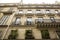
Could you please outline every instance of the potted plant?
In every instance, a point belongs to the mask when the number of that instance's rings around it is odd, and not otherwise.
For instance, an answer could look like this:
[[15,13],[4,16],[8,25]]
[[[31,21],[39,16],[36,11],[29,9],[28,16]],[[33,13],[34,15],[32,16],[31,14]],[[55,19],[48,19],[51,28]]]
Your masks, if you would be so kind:
[[45,39],[49,39],[50,37],[49,36],[49,32],[46,30],[40,32],[42,32],[42,38]]
[[11,32],[9,36],[8,35],[8,39],[16,39],[18,35],[17,30],[11,30]]

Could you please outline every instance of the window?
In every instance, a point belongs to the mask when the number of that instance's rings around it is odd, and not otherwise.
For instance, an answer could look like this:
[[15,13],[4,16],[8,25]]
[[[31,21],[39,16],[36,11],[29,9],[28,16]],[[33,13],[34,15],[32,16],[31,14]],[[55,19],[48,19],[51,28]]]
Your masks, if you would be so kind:
[[48,30],[41,30],[42,38],[45,39],[50,39],[49,33]]
[[55,13],[58,13],[58,10],[55,10]]
[[27,13],[32,13],[32,10],[28,10]]
[[7,20],[8,20],[9,16],[10,15],[4,15],[1,19],[0,21],[0,25],[5,25]]
[[21,24],[20,23],[20,17],[17,17],[15,23],[17,25]]
[[10,35],[9,33],[8,39],[16,39],[18,35],[18,30],[11,30]]
[[27,25],[31,25],[32,23],[32,17],[27,17]]
[[19,10],[19,14],[24,12],[23,11],[23,10]]
[[41,10],[36,10],[36,13],[41,13]]
[[50,10],[46,10],[46,13],[50,13]]
[[25,37],[25,39],[35,39],[33,35],[32,30],[26,30]]
[[56,22],[55,21],[54,17],[50,17],[50,19],[52,22]]

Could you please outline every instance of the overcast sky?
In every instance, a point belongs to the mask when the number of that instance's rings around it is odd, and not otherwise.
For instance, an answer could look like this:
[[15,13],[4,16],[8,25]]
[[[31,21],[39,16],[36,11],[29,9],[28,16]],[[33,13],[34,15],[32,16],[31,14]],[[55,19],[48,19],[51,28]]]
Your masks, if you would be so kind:
[[[24,3],[28,4],[27,3],[31,4],[32,3],[33,4],[38,3],[39,4],[43,2],[48,3],[55,3],[55,1],[56,1],[60,2],[60,0],[23,0],[23,4]],[[0,3],[18,3],[22,0],[0,0]]]

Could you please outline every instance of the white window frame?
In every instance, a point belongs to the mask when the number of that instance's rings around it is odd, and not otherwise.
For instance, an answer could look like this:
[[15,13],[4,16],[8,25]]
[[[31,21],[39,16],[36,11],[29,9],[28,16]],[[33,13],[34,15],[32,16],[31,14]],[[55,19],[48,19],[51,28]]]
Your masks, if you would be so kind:
[[58,10],[55,10],[55,13],[58,13]]
[[41,13],[41,10],[36,10],[36,13]]
[[46,13],[50,13],[50,10],[46,10]]
[[20,24],[21,20],[19,16],[19,18],[17,17],[15,22],[16,26],[18,24]]
[[27,13],[32,13],[32,10],[27,10]]

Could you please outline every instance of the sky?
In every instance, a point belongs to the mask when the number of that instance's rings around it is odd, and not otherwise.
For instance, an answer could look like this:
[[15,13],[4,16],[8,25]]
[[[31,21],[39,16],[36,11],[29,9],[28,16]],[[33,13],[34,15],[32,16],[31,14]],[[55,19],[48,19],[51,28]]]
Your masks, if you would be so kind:
[[[56,1],[60,2],[60,0],[23,0],[23,3],[28,4],[36,4],[36,3],[40,4],[44,2],[44,3],[48,3],[51,4],[56,2],[54,1]],[[0,3],[20,3],[21,0],[0,0]]]

